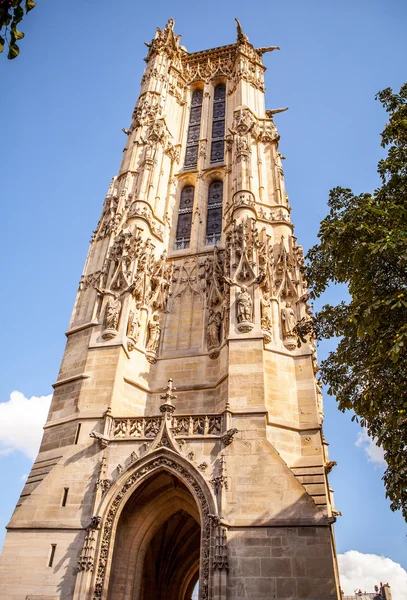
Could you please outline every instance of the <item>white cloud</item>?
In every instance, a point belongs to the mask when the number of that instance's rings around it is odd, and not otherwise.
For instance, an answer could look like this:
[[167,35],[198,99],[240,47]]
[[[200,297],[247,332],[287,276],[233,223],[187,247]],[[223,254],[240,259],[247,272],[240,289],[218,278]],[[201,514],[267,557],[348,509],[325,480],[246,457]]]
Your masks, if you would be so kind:
[[341,588],[346,595],[352,595],[356,589],[362,589],[362,591],[370,592],[374,592],[374,586],[383,583],[389,583],[390,585],[393,600],[407,600],[407,572],[397,563],[388,558],[372,554],[364,554],[354,550],[351,550],[343,554],[338,555]]
[[20,480],[25,482],[28,477],[28,473],[23,474],[20,478]]
[[10,399],[5,402],[0,402],[0,455],[8,455],[13,452],[18,451],[22,452],[29,458],[33,460],[36,456],[40,443],[43,431],[43,426],[47,417],[52,395],[38,397],[34,396],[28,399],[20,391],[13,391],[10,395]]
[[379,467],[387,466],[384,456],[384,452],[382,448],[377,445],[375,438],[371,438],[368,434],[365,428],[360,432],[358,433],[356,442],[355,443],[356,446],[364,449],[370,463],[371,461],[374,465]]

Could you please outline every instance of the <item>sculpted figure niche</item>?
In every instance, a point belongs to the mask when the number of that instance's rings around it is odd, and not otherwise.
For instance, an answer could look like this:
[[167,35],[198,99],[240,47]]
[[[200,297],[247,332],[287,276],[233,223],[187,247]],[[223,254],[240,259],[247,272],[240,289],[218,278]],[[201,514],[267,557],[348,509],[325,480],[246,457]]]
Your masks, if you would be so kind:
[[207,344],[209,353],[211,358],[216,358],[219,354],[218,350],[220,343],[221,339],[221,334],[222,316],[220,312],[210,308],[207,329]]
[[282,326],[283,332],[284,345],[290,350],[295,349],[297,340],[297,336],[294,331],[297,323],[297,318],[294,310],[292,307],[290,302],[286,302],[285,306],[281,311]]
[[102,339],[111,339],[117,335],[119,321],[122,305],[120,298],[120,294],[116,292],[112,292],[108,290],[103,290],[95,286],[96,292],[103,297],[108,294],[109,298],[106,307],[104,321],[104,329],[102,333]]
[[261,315],[261,327],[263,331],[264,335],[265,342],[267,343],[271,342],[272,321],[271,308],[270,295],[266,291],[260,301]]
[[128,339],[127,342],[127,347],[129,352],[135,349],[139,337],[140,331],[140,323],[138,319],[139,317],[139,310],[135,307],[129,311],[126,334]]
[[161,327],[159,317],[160,316],[155,313],[148,323],[148,334],[149,332],[148,340],[146,348],[146,352],[147,358],[150,362],[156,362],[156,359],[158,351],[161,333]]
[[237,297],[237,320],[239,324],[246,322],[252,323],[252,300],[247,288],[245,285],[242,285],[239,293]]

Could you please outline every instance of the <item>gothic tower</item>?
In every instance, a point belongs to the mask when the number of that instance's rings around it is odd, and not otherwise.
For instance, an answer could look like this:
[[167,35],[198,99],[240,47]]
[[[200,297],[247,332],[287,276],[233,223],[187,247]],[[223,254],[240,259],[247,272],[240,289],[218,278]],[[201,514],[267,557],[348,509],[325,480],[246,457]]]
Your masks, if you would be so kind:
[[330,468],[322,426],[323,417],[321,393],[315,377],[317,367],[314,342],[298,340],[296,323],[308,319],[306,285],[302,275],[303,253],[294,236],[273,115],[280,110],[265,110],[263,54],[277,48],[253,48],[237,21],[237,40],[234,44],[192,53],[185,50],[171,20],[148,45],[147,64],[129,130],[121,167],[111,183],[91,243],[68,331],[66,346],[40,450],[10,522],[2,559],[2,598],[9,600],[189,600],[199,580],[199,600],[268,599],[338,599],[339,592],[333,531],[335,512],[327,475]]

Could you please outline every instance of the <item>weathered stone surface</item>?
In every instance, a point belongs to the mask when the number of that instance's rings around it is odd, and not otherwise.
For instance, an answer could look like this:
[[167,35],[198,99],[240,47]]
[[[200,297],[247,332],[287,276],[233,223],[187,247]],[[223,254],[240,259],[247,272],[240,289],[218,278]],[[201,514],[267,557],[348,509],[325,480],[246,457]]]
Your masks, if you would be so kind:
[[191,54],[181,49],[171,19],[149,46],[146,71],[129,130],[120,171],[111,184],[91,243],[67,335],[67,342],[40,450],[9,525],[0,565],[1,589],[6,600],[187,600],[199,578],[201,600],[285,599],[336,600],[339,592],[331,533],[333,503],[324,468],[328,458],[321,434],[323,414],[320,394],[315,380],[316,358],[312,339],[298,347],[293,328],[298,319],[307,318],[306,289],[302,274],[303,253],[294,236],[273,115],[264,110],[264,68],[261,58],[239,27],[236,44]]

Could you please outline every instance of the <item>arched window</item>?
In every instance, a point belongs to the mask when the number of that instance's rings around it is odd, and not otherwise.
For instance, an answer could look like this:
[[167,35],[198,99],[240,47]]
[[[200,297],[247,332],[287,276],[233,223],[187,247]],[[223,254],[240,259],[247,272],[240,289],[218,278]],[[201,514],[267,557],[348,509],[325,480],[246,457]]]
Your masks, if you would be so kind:
[[211,163],[223,161],[224,159],[224,144],[225,122],[226,92],[226,88],[224,84],[220,84],[215,87],[214,94],[213,114],[212,125],[211,157]]
[[218,243],[221,241],[222,229],[222,211],[223,189],[223,185],[222,181],[215,181],[210,184],[208,194],[208,208],[207,215],[206,238],[206,245],[213,245]]
[[192,223],[192,217],[194,198],[194,186],[188,185],[183,188],[181,192],[180,203],[178,214],[178,218],[176,234],[175,247],[176,250],[181,249],[188,248],[190,244],[191,227]]
[[203,94],[203,90],[198,89],[193,92],[192,96],[188,131],[184,166],[187,168],[196,167],[198,158],[198,151],[200,135],[200,129],[202,109]]

